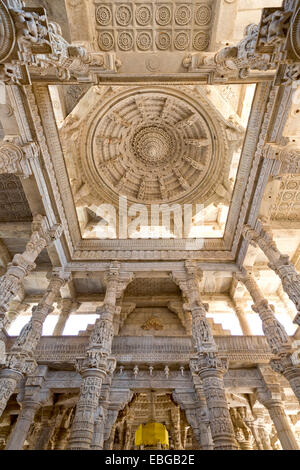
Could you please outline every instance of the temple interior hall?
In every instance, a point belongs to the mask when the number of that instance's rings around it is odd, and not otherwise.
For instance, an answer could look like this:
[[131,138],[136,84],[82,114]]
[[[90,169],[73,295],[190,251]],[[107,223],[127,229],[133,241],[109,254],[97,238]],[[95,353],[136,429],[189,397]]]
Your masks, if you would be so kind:
[[0,450],[300,450],[300,0],[0,0]]

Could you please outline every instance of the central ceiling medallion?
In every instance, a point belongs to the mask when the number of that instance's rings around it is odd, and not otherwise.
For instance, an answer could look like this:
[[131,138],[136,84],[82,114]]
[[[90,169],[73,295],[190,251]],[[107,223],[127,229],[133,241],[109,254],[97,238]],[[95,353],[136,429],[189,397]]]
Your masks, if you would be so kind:
[[152,165],[161,165],[166,164],[171,157],[175,147],[175,141],[171,134],[169,134],[167,130],[157,126],[151,126],[145,127],[143,126],[134,133],[131,142],[132,150],[136,157],[141,159],[145,164]]
[[216,185],[225,179],[229,172],[230,158],[226,133],[226,124],[221,116],[209,102],[203,93],[191,93],[191,88],[187,88],[188,93],[183,92],[184,88],[144,87],[119,87],[113,92],[108,90],[107,94],[101,95],[101,102],[95,104],[82,129],[80,141],[82,145],[80,150],[79,171],[83,181],[90,189],[90,194],[95,204],[99,201],[109,202],[117,205],[120,196],[126,196],[128,201],[146,204],[169,203],[196,203],[210,204],[214,198]]

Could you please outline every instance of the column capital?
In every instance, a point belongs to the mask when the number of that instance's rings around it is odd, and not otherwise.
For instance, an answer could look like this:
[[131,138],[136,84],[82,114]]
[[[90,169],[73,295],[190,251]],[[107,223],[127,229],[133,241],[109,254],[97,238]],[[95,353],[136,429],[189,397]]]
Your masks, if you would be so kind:
[[199,354],[197,358],[192,358],[190,361],[190,366],[192,373],[202,376],[202,374],[206,374],[210,375],[210,373],[217,373],[217,375],[223,376],[228,369],[228,362],[227,358],[220,357],[214,352],[204,352]]

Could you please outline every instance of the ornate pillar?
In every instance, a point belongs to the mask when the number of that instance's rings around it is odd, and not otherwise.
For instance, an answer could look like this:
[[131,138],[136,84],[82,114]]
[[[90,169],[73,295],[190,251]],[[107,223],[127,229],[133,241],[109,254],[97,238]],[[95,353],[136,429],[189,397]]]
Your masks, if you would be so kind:
[[195,436],[199,443],[202,450],[213,450],[214,446],[210,426],[209,415],[209,411],[207,405],[200,378],[193,370],[193,359],[191,359],[190,366],[191,371],[197,398],[197,402],[198,408],[190,410],[186,410],[186,413],[189,414],[189,423],[192,425]]
[[241,329],[243,333],[243,335],[249,336],[253,335],[252,334],[251,328],[247,319],[243,308],[241,305],[241,303],[236,301],[236,299],[232,298],[231,297],[231,301],[232,307],[235,312],[237,317],[240,324]]
[[[8,265],[6,273],[0,278],[0,334],[3,329],[6,322],[5,318],[5,314],[8,308],[9,303],[16,295],[21,286],[23,279],[37,266],[33,263],[42,250],[55,240],[60,237],[62,233],[62,229],[61,225],[55,225],[51,228],[50,228],[46,217],[39,215],[33,217],[32,228],[32,233],[29,241],[23,254],[16,254]],[[4,342],[0,339],[0,348],[5,350]],[[0,416],[1,414],[1,407],[0,409]]]
[[273,422],[279,439],[281,443],[284,450],[298,450],[300,449],[296,439],[291,428],[289,420],[285,412],[281,399],[277,397],[272,397],[272,393],[268,390],[266,391],[259,391],[257,395],[260,402],[266,407]]
[[47,372],[47,366],[39,366],[34,375],[28,378],[26,382],[23,397],[22,396],[22,389],[19,395],[21,395],[21,410],[15,427],[7,443],[6,450],[21,450],[28,433],[30,427],[34,420],[35,414],[43,402],[49,398],[48,392],[46,395],[40,392]]
[[180,410],[179,406],[174,407],[174,408],[170,410],[171,414],[171,419],[173,432],[174,450],[182,450],[183,448],[181,440],[180,425]]
[[45,247],[61,236],[62,232],[62,227],[59,225],[55,225],[51,228],[50,228],[46,217],[39,215],[33,217],[32,228],[32,233],[29,241],[23,254],[16,254],[13,258],[12,262],[8,264],[7,272],[0,278],[0,313],[2,318],[7,311],[9,303],[17,293],[21,285],[22,279],[28,275],[36,266],[34,262],[37,257]]
[[199,271],[195,262],[185,261],[185,272],[173,272],[172,277],[182,290],[183,295],[187,302],[184,307],[190,310],[192,315],[192,330],[194,346],[197,356],[192,362],[193,372],[199,375],[202,381],[203,390],[209,412],[210,427],[215,449],[232,450],[236,450],[237,446],[226,400],[223,376],[226,370],[225,361],[217,356],[217,347],[214,340],[209,323],[206,318],[206,306],[202,303],[199,290],[199,283],[203,273]]
[[6,355],[6,359],[5,368],[0,371],[0,417],[4,410],[8,400],[19,382],[23,376],[32,373],[36,367],[36,363],[34,359],[34,353],[37,345],[40,340],[42,333],[43,324],[48,314],[52,312],[53,308],[53,304],[61,288],[70,276],[70,274],[59,270],[57,271],[53,270],[48,288],[42,299],[37,306],[32,308],[32,316],[29,322],[24,326],[15,342],[10,350]]
[[80,304],[73,299],[69,298],[66,298],[62,299],[59,306],[61,309],[56,325],[53,332],[53,336],[60,336],[62,335],[67,321],[71,313],[75,311],[79,308]]
[[95,417],[94,426],[93,437],[91,443],[91,449],[94,450],[102,450],[103,448],[104,436],[104,431],[105,417],[103,407],[99,406],[96,413]]
[[107,287],[103,305],[95,311],[100,315],[95,324],[84,359],[78,360],[78,369],[82,376],[82,382],[79,400],[77,405],[68,448],[74,450],[89,449],[92,440],[94,429],[94,421],[97,410],[102,384],[106,376],[108,368],[108,359],[111,354],[112,342],[114,334],[113,320],[116,309],[121,309],[115,305],[117,298],[121,296],[127,285],[133,278],[132,273],[120,276],[120,264],[112,261],[106,279]]
[[269,261],[269,267],[274,270],[281,280],[283,289],[294,303],[298,312],[298,313],[294,321],[300,325],[300,276],[295,267],[290,261],[288,256],[280,253],[273,239],[273,236],[270,228],[260,222],[257,230],[253,230],[250,226],[245,225],[243,229],[243,237],[247,240],[258,245],[262,250],[268,259]]
[[272,351],[277,357],[271,360],[270,364],[274,371],[281,373],[289,382],[300,403],[300,368],[298,364],[293,351],[290,339],[283,326],[275,317],[273,308],[264,297],[251,272],[243,270],[241,274],[236,275],[237,279],[244,283],[250,294],[254,302],[252,309],[259,314],[262,321],[262,327],[268,343]]

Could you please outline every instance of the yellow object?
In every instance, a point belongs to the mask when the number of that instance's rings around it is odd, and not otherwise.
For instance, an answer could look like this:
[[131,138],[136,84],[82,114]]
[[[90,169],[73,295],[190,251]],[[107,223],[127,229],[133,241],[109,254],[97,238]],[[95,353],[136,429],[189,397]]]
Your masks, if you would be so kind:
[[168,432],[165,426],[160,423],[154,422],[152,423],[148,423],[145,425],[141,424],[138,428],[135,435],[135,446],[153,446],[159,443],[163,446],[169,446]]

